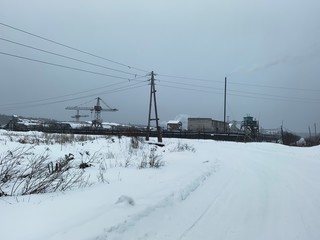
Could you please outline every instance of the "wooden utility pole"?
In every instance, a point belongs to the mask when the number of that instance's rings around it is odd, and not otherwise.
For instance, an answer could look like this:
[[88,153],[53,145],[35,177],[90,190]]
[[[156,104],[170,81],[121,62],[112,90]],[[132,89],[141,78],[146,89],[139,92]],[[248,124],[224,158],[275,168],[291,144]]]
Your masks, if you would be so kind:
[[[151,121],[156,121],[156,126],[157,132],[158,142],[162,142],[161,130],[160,129],[159,125],[159,121],[157,109],[156,96],[156,92],[155,85],[154,81],[155,81],[154,77],[154,73],[152,70],[151,74],[150,85],[150,97],[149,108],[148,123],[147,130],[146,139],[148,142],[150,135],[150,125]],[[154,102],[155,117],[153,120],[151,117],[152,106],[152,102]]]
[[227,129],[226,126],[226,98],[227,84],[227,77],[225,77],[225,81],[224,96],[224,131],[225,133]]
[[285,142],[283,128],[283,123],[281,126],[281,134],[282,144],[286,145],[285,144]]
[[308,126],[309,132],[309,134],[310,140],[312,136],[310,126]]

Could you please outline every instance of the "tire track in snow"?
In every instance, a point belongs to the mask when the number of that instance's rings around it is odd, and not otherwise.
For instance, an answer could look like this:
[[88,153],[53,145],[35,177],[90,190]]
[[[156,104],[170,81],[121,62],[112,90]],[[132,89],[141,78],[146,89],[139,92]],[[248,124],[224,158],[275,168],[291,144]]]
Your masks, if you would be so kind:
[[[243,189],[248,187],[246,182],[250,183],[254,182],[256,186],[256,181],[261,182],[257,175],[248,167],[246,162],[241,161],[237,165],[237,162],[233,162],[233,166],[236,171],[232,171],[230,176],[223,181],[223,184],[217,192],[216,190],[214,196],[211,197],[211,201],[207,203],[207,205],[194,220],[181,234],[175,239],[181,240],[187,238],[193,234],[193,230],[199,228],[199,224],[200,226],[208,216],[215,219],[219,216],[221,217],[221,211],[230,210],[226,204],[236,204],[231,206],[231,209],[235,209],[237,206],[241,207],[241,204],[245,198],[240,194]],[[230,218],[224,219],[224,224],[222,228],[218,229],[219,235],[218,239],[227,239],[231,238],[233,239],[232,235],[236,234],[238,230],[234,223],[237,223],[238,220],[242,220],[246,215],[250,214],[250,209],[243,209],[238,216],[237,219]],[[236,196],[240,196],[239,202],[238,199],[235,203],[231,200]],[[210,211],[215,208],[216,211]],[[207,186],[207,190],[211,191],[210,190]]]
[[[305,187],[314,189],[318,185],[309,180],[303,169],[299,169],[294,165],[286,165],[286,163],[280,162],[276,164],[267,164],[261,161],[258,164],[257,160],[252,166],[256,166],[260,165],[260,169],[263,169],[269,176],[272,172],[272,178],[277,184],[276,192],[273,193],[279,195],[278,199],[290,199],[290,204],[279,200],[274,204],[282,204],[281,211],[282,209],[282,215],[278,216],[278,219],[284,216],[287,220],[285,225],[282,221],[282,227],[281,231],[285,231],[282,229],[287,229],[287,238],[291,239],[295,238],[300,239],[319,239],[319,235],[315,229],[319,229],[320,223],[317,213],[320,209],[315,207],[320,205],[315,203],[319,203],[318,194],[310,194]],[[294,231],[288,230],[290,229],[294,229]]]
[[221,196],[225,193],[232,182],[234,182],[234,176],[228,180],[224,185],[222,189],[215,197],[199,216],[199,217],[195,219],[191,225],[185,230],[182,233],[179,237],[178,240],[180,240],[182,239],[196,226],[208,212],[217,202]]
[[165,208],[173,205],[175,202],[184,201],[189,198],[189,196],[201,186],[209,177],[215,173],[219,165],[215,162],[213,166],[210,167],[209,171],[204,172],[199,177],[195,179],[183,188],[177,192],[173,192],[154,205],[149,207],[142,211],[138,213],[133,215],[128,219],[116,225],[112,226],[105,230],[105,235],[95,238],[96,240],[109,239],[120,239],[116,236],[111,235],[118,235],[123,233],[137,224],[141,220],[149,216],[158,209]]

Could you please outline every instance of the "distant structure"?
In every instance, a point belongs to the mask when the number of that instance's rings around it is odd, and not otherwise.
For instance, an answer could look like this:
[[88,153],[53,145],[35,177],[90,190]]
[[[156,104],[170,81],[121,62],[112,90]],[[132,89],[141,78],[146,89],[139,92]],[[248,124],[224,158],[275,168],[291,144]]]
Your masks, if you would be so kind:
[[[234,120],[230,122],[229,121],[228,128],[229,126],[229,131],[232,133],[236,133],[240,132],[240,127],[241,121],[240,123]],[[238,125],[239,123],[239,127]]]
[[89,115],[80,115],[80,110],[79,109],[75,110],[77,111],[76,115],[70,117],[75,118],[76,122],[79,123],[80,122],[80,118],[85,117],[89,117]]
[[4,126],[4,129],[13,130],[14,130],[19,120],[19,119],[17,115],[13,115],[11,120]]
[[[95,127],[101,127],[102,129],[102,123],[101,112],[104,111],[112,111],[110,112],[118,111],[118,109],[116,109],[109,107],[99,96],[97,99],[96,105],[92,107],[85,107],[79,106],[67,107],[64,109],[69,110],[88,110],[92,112],[90,113],[94,112],[94,118],[92,121],[92,126]],[[102,101],[106,107],[107,108],[102,108],[101,103]]]
[[4,129],[18,131],[27,131],[40,130],[43,128],[44,124],[44,122],[40,120],[32,119],[25,119],[21,118],[16,115],[13,115],[11,120],[4,126]]
[[172,131],[181,131],[182,129],[182,122],[177,120],[171,120],[167,122],[167,130]]
[[251,116],[250,115],[246,115],[248,116],[244,117],[242,122],[241,123],[241,130],[243,130],[249,136],[254,139],[256,139],[258,137],[259,133],[259,121],[258,121]]
[[188,130],[191,131],[211,132],[225,132],[225,125],[224,121],[212,120],[214,119],[208,118],[188,118]]

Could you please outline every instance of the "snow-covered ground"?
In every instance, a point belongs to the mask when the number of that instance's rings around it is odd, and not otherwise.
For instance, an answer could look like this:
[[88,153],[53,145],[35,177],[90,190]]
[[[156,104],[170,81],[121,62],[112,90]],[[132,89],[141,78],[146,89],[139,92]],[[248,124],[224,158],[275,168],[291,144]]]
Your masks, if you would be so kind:
[[[136,146],[132,148],[131,138],[122,137],[84,136],[80,141],[62,142],[58,135],[54,137],[35,132],[21,133],[0,131],[0,158],[9,151],[23,147],[35,155],[47,152],[51,161],[61,158],[70,153],[74,155],[73,167],[82,162],[90,162],[93,166],[83,170],[89,186],[66,191],[22,196],[12,196],[0,197],[0,239],[33,240],[49,239],[53,240],[122,239],[181,239],[185,240],[198,239],[241,239],[245,240],[270,239],[288,240],[295,239],[316,240],[320,239],[320,147],[298,148],[269,143],[246,143],[220,142],[208,140],[192,140],[164,139],[165,147],[159,147],[142,141]],[[161,161],[160,168],[141,167],[141,163],[153,157]]]

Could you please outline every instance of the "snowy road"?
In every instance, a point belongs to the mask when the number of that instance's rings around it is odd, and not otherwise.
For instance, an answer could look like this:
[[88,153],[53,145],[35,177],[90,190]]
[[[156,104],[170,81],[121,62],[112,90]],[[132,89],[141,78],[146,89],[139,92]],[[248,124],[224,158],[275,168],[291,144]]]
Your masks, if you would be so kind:
[[231,155],[218,161],[218,168],[193,192],[185,199],[164,207],[159,208],[149,215],[132,224],[127,229],[109,234],[108,239],[129,239],[136,235],[136,239],[181,239],[185,240],[202,239],[241,239],[246,240],[255,239],[282,239],[320,239],[320,219],[319,215],[320,207],[320,187],[318,177],[319,161],[306,158],[302,161],[301,156],[295,156],[294,152],[288,152],[288,156],[282,155],[272,149],[265,148],[261,150],[255,149],[263,156],[258,158],[249,151],[240,152],[241,156]]
[[[126,150],[130,143],[130,138],[114,139],[99,138],[85,143],[64,145],[62,152],[60,144],[33,146],[34,152],[38,153],[49,147],[55,158],[66,152],[76,154],[87,149],[92,153],[99,151],[104,156],[114,156],[105,162],[107,169],[104,174],[107,183],[97,183],[93,186],[70,191],[14,197],[0,197],[0,221],[1,239],[12,240],[128,240],[223,240],[320,240],[320,147],[306,148],[297,148],[267,143],[240,143],[194,140],[165,139],[166,146],[155,151],[164,158],[165,166],[157,169],[140,169],[133,164],[148,154],[152,146],[145,144],[134,152]],[[7,141],[7,135],[3,135],[0,145],[3,149],[13,149],[20,143]],[[86,170],[86,174],[93,180],[99,175],[99,164],[95,163],[93,167]],[[120,163],[131,158],[132,167],[120,167]],[[132,203],[121,202],[120,199],[132,199]],[[178,151],[178,146],[185,147],[183,151]]]

